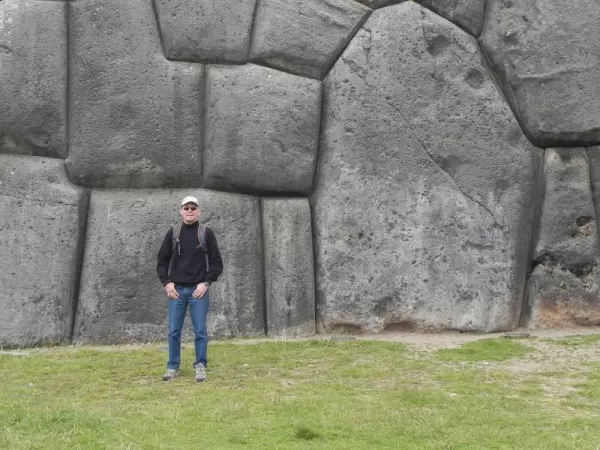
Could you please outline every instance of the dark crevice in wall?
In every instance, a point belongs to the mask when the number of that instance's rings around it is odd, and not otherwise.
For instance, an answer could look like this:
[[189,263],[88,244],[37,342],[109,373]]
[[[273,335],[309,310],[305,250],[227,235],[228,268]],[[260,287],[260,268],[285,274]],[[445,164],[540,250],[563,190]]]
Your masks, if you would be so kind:
[[263,0],[256,0],[254,7],[249,35],[248,45],[245,58],[245,61],[248,62],[251,48],[254,41],[254,37],[256,29],[256,18],[259,7],[259,3]]
[[541,227],[541,213],[545,199],[546,185],[546,179],[545,175],[546,167],[545,153],[542,157],[542,162],[539,169],[539,173],[536,174],[536,181],[533,193],[533,221],[529,244],[529,250],[527,253],[527,265],[523,291],[520,296],[520,304],[518,307],[520,311],[518,317],[518,326],[525,326],[530,315],[529,298],[529,291],[530,277],[537,264],[534,258]]
[[267,335],[269,330],[268,322],[267,295],[268,297],[266,278],[267,280],[266,270],[267,272],[266,261],[266,247],[264,227],[263,204],[263,198],[259,198],[258,205],[259,203],[259,214],[261,239],[262,255],[262,273],[263,295],[262,303],[263,311],[264,334]]
[[518,102],[507,81],[503,79],[499,71],[494,69],[495,67],[482,45],[480,39],[475,40],[483,57],[484,65],[487,71],[503,99],[503,101],[507,104],[524,135],[531,144],[539,148],[544,148],[536,145],[535,139],[529,133],[521,118],[520,110]]
[[207,100],[208,96],[208,66],[203,64],[202,72],[203,86],[201,102],[202,100],[201,111],[202,116],[200,119],[201,132],[200,143],[200,153],[199,157],[201,158],[200,181],[200,186],[204,186],[204,177],[206,160],[205,155],[206,143],[208,112]]
[[329,66],[322,76],[321,80],[324,80],[326,78],[333,67],[342,56],[346,50],[353,40],[357,33],[361,30],[372,14],[373,10],[367,11],[361,20],[357,24],[353,30],[348,36],[346,43],[342,47],[337,56],[337,57],[332,58],[333,60],[329,65]]
[[69,137],[70,123],[70,84],[71,44],[71,36],[70,23],[71,5],[67,4],[65,7],[66,33],[66,91],[65,93],[66,99],[65,106],[66,104],[65,119],[65,159],[68,157],[70,149],[69,143],[70,141]]
[[461,25],[457,22],[446,17],[434,10],[430,7],[424,4],[423,3],[424,0],[413,0],[413,2],[417,4],[423,8],[440,17],[443,19],[448,21],[460,29],[464,32],[473,37],[476,39],[481,35],[481,30],[478,35],[475,35]]
[[155,20],[158,33],[161,47],[161,50],[165,59],[168,59],[166,50],[163,38],[163,36],[158,10],[156,6],[156,0],[150,0],[152,4],[152,8],[154,13]]
[[69,330],[68,339],[71,343],[74,335],[82,282],[81,278],[83,273],[85,249],[85,243],[87,235],[87,226],[89,221],[91,198],[91,190],[88,190],[85,195],[80,205],[79,216],[82,222],[80,226],[77,247],[77,255],[75,260],[73,263],[74,266],[72,270],[75,275],[72,288],[72,302],[71,321]]
[[[600,204],[598,203],[600,192],[598,192],[598,187],[600,187],[600,180],[596,179],[596,173],[593,165],[591,162],[590,153],[594,151],[598,152],[600,149],[596,150],[591,148],[591,146],[585,149],[588,166],[590,186],[591,191],[592,201],[594,206],[597,231],[597,236],[600,236]],[[600,261],[600,253],[597,257]]]

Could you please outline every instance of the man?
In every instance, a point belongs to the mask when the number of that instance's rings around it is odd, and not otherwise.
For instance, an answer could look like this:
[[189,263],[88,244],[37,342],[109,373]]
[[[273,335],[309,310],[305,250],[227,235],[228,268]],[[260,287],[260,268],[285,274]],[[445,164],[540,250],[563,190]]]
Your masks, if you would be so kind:
[[183,223],[173,227],[167,232],[158,254],[157,273],[169,299],[168,310],[169,336],[168,334],[169,354],[166,373],[162,376],[164,381],[170,381],[179,374],[181,341],[181,335],[187,308],[189,308],[195,336],[195,362],[196,382],[206,381],[207,353],[208,336],[206,326],[209,303],[209,286],[218,279],[223,270],[223,265],[216,238],[211,229],[199,224],[200,212],[198,198],[188,196],[182,200],[180,210]]

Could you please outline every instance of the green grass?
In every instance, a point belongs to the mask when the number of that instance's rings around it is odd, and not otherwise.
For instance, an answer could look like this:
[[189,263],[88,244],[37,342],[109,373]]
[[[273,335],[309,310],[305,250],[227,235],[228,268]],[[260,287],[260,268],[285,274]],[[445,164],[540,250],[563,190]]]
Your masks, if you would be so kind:
[[[169,383],[160,381],[167,355],[155,345],[103,348],[61,347],[27,350],[29,357],[0,355],[0,449],[174,449],[178,448],[239,449],[595,449],[600,447],[600,365],[582,365],[576,390],[566,401],[547,396],[543,390],[544,377],[520,377],[503,366],[514,357],[535,354],[535,349],[510,340],[487,340],[466,344],[462,348],[435,353],[416,352],[399,343],[354,341],[331,342],[318,340],[286,343],[270,342],[256,344],[218,343],[210,345],[209,381],[199,384],[193,382],[193,349],[184,348],[182,376]],[[468,362],[498,361],[482,368]],[[560,373],[553,373],[552,380],[561,382]]]
[[600,335],[577,335],[565,338],[543,339],[543,342],[551,343],[559,346],[570,347],[583,347],[592,345],[596,343],[600,342]]
[[442,349],[437,352],[440,359],[446,361],[463,361],[467,362],[482,361],[504,361],[516,357],[523,356],[532,349],[516,341],[504,339],[485,339],[466,343],[461,348],[451,349]]

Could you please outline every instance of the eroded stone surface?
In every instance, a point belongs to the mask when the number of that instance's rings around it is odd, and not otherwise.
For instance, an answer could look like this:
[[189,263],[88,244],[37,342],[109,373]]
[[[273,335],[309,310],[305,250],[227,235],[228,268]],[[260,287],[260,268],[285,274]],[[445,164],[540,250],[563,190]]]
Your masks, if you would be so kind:
[[199,198],[203,213],[201,221],[211,227],[216,236],[224,262],[224,273],[210,288],[211,304],[208,323],[209,335],[216,337],[264,335],[264,297],[262,243],[260,224],[259,198],[201,190],[189,191],[134,190],[112,191],[93,190],[91,198],[81,289],[73,339],[78,342],[95,342],[110,343],[166,339],[167,298],[156,274],[157,253],[169,227],[178,222],[179,200],[188,194]]
[[598,296],[598,270],[597,266],[598,244],[596,217],[592,196],[587,154],[584,148],[546,149],[544,161],[544,181],[545,191],[540,220],[540,230],[534,254],[533,272],[528,282],[527,305],[524,316],[526,325],[532,328],[600,324],[600,302]]
[[370,9],[352,0],[262,0],[258,2],[252,41],[249,57],[251,61],[303,76],[322,79],[338,57],[363,21]]
[[70,3],[70,81],[69,128],[70,150],[67,167],[72,180],[77,184],[93,187],[128,188],[201,186],[201,158],[203,95],[203,65],[168,61],[164,59],[151,0],[78,0]]
[[282,192],[295,193],[308,193],[311,189],[318,144],[322,83],[316,80],[308,79],[253,64],[242,66],[207,66],[207,113],[204,161],[204,184],[206,188],[258,193]]
[[155,5],[166,55],[168,59],[215,63],[231,63],[242,64],[247,60],[250,37],[256,0],[153,0]]
[[80,257],[86,215],[87,195],[86,190],[72,186],[66,175],[63,161],[55,159],[13,155],[0,155],[0,246],[2,253],[0,266],[0,346],[29,346],[44,343],[61,343],[70,338],[75,305],[79,270],[81,263]]
[[456,24],[469,33],[476,37],[480,35],[484,20],[485,0],[417,0],[417,2],[430,9],[436,13]]
[[536,145],[544,147],[563,145],[578,146],[600,143],[600,98],[597,94],[600,84],[600,2],[593,0],[575,0],[566,2],[559,0],[488,0],[485,25],[481,38],[482,44],[504,84],[504,88],[525,131]]
[[0,3],[0,152],[7,153],[65,158],[67,154],[66,132],[67,98],[67,25],[66,2],[5,0]]
[[286,337],[308,336],[315,334],[315,298],[314,265],[310,207],[307,199],[262,198],[262,213],[263,237],[265,252],[265,278],[267,322],[268,335]]
[[455,26],[411,1],[375,11],[347,48],[325,80],[324,120],[315,192],[312,198],[316,238],[317,313],[323,329],[340,327],[373,331],[404,328],[428,328],[490,331],[516,327],[521,309],[533,217],[533,203],[542,151],[531,147],[487,71],[476,41]]

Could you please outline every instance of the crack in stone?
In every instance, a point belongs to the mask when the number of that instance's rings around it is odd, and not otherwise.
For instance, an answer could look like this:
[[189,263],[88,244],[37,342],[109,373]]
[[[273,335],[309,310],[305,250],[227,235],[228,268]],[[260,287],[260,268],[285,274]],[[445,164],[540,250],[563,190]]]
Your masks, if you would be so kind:
[[495,216],[488,207],[470,195],[463,190],[452,176],[437,163],[435,161],[422,140],[417,135],[410,124],[399,109],[387,100],[385,101],[390,107],[396,111],[407,127],[408,131],[414,139],[419,144],[428,160],[442,171],[447,176],[458,191],[474,203],[480,206],[483,210],[487,212],[494,222],[494,223],[502,233],[507,241],[509,240],[507,235],[502,225],[497,220]]

